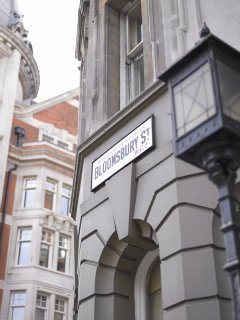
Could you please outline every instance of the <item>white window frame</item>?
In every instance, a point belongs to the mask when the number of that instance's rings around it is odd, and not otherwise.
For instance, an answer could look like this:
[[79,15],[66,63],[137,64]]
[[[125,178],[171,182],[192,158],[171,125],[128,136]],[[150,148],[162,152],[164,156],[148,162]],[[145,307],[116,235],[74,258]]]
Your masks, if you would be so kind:
[[[49,303],[49,295],[45,293],[41,292],[37,292],[36,296],[35,305],[35,318],[36,316],[37,309],[42,310],[44,310],[44,320],[46,320],[48,319]],[[44,306],[44,301],[42,299],[38,299],[38,296],[42,298],[43,297],[47,298],[46,299],[45,304]]]
[[[36,202],[37,185],[37,176],[25,176],[23,180],[23,184],[22,201],[22,207],[27,209],[32,208],[34,207],[32,206],[26,206],[26,202],[25,201],[27,196],[27,192],[30,190],[35,190],[34,200],[36,200],[32,202]],[[35,179],[35,186],[28,186],[28,181],[34,181]]]
[[[13,319],[14,311],[15,310],[19,308],[23,308],[24,312],[22,313],[25,313],[26,301],[26,291],[24,290],[16,290],[11,292],[10,303],[10,319],[13,320],[18,320],[17,318]],[[14,300],[14,296],[18,294],[20,294],[24,295],[24,303],[20,304],[16,303],[16,300]],[[24,320],[24,315],[23,318]]]
[[[19,227],[18,230],[17,246],[16,251],[16,265],[21,266],[31,265],[32,253],[32,227]],[[21,250],[22,248],[22,244],[24,243],[30,243],[29,256],[29,263],[27,264],[21,264],[19,263]],[[22,239],[21,234],[22,236],[22,231],[26,231],[25,230],[31,231],[31,235],[30,239]]]
[[[64,274],[68,273],[69,255],[70,238],[64,234],[60,233],[59,234],[57,250],[57,254],[56,269],[59,272],[66,273]],[[58,269],[59,251],[61,250],[65,252],[65,269],[64,271],[58,270]],[[63,237],[66,241],[66,246],[60,244],[60,238]]]
[[[39,248],[38,263],[39,267],[53,270],[59,272],[63,274],[67,274],[69,273],[69,269],[71,244],[71,238],[72,240],[71,235],[60,232],[57,230],[53,231],[43,227],[42,232],[41,243],[40,242]],[[40,266],[41,244],[45,244],[49,247],[48,263],[48,267],[41,265]],[[46,232],[50,234],[51,234],[51,242],[46,241],[46,237],[44,240],[42,234]],[[61,258],[63,254],[63,258],[61,260]],[[63,265],[60,264],[63,263]]]
[[[44,202],[43,207],[48,210],[54,211],[56,210],[56,206],[58,183],[57,181],[51,178],[47,177],[47,178],[45,182],[44,195]],[[45,199],[46,193],[52,195],[52,208],[50,209],[45,207]],[[53,190],[49,189],[51,188],[48,189],[48,183],[51,184],[55,185],[54,186]]]
[[[68,216],[69,214],[70,205],[71,197],[72,188],[71,185],[65,184],[67,183],[62,183],[61,187],[60,204],[60,213],[65,216]],[[67,199],[68,203],[68,211],[67,213],[63,212],[62,211],[62,198],[63,198]],[[69,191],[69,195],[64,193],[64,189],[68,189]]]
[[[140,42],[136,40],[136,44],[131,48],[131,33],[137,33],[137,30],[132,32],[130,29],[130,24],[131,16],[140,10],[141,12],[141,1],[136,1],[131,7],[127,7],[127,10],[125,14],[126,36],[126,46],[125,44],[126,50],[126,54],[125,58],[127,87],[128,91],[126,95],[128,101],[130,101],[144,90],[144,83],[141,85],[142,80],[144,82],[144,63],[143,68],[139,69],[137,65],[138,61],[142,58],[142,64],[144,59],[143,52],[143,35],[141,29],[141,37]],[[143,76],[140,74],[143,73]]]
[[[44,268],[52,268],[52,264],[53,250],[53,238],[54,236],[53,232],[46,229],[42,229],[41,240],[40,246],[39,259],[39,266],[40,266]],[[41,250],[42,244],[48,247],[48,266],[44,266],[40,265]],[[50,235],[50,242],[48,239],[48,235]],[[45,234],[46,236],[46,237],[44,236]]]
[[[67,301],[66,299],[62,297],[57,296],[55,297],[54,312],[54,318],[55,320],[55,315],[58,314],[62,315],[63,320],[67,319],[66,318]],[[63,302],[63,310],[61,310],[62,308],[62,306],[57,304],[57,301]]]

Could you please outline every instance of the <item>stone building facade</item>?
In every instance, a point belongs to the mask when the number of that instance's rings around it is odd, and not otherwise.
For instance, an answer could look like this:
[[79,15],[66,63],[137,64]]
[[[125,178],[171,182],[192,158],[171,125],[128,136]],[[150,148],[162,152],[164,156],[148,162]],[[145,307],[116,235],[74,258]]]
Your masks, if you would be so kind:
[[40,319],[44,320],[57,319],[67,320],[72,318],[75,282],[74,277],[74,244],[75,222],[69,215],[70,201],[75,160],[79,98],[77,89],[40,103],[27,106],[22,103],[16,103],[12,126],[4,188],[1,210],[0,255],[0,277],[1,281],[0,318],[8,320],[21,320]]
[[219,230],[221,222],[217,201],[217,190],[209,181],[204,172],[175,158],[173,153],[172,140],[171,111],[167,87],[157,79],[158,75],[194,46],[199,40],[199,31],[204,21],[214,34],[240,51],[240,3],[236,0],[132,0],[81,0],[79,10],[79,25],[76,55],[81,61],[81,87],[80,130],[72,207],[72,214],[76,219],[79,231],[78,280],[79,286],[76,319],[100,320],[115,319],[156,320],[194,320],[198,319],[231,320],[231,302],[228,279],[222,268],[226,260],[222,235]]
[[7,320],[50,320],[57,319],[67,320],[73,318],[74,282],[74,239],[75,221],[69,216],[69,209],[75,160],[78,119],[79,93],[78,88],[38,104],[33,100],[37,96],[40,80],[37,64],[34,58],[31,44],[27,38],[27,32],[24,27],[21,14],[18,9],[17,0],[0,0],[0,319]]
[[0,3],[0,110],[1,114],[0,125],[0,155],[1,153],[0,165],[1,169],[0,174],[0,195],[2,194],[3,190],[4,177],[6,169],[8,148],[9,144],[12,121],[14,110],[15,100],[20,102],[24,101],[28,106],[37,95],[40,81],[38,68],[32,52],[30,44],[27,38],[27,32],[24,27],[21,14],[19,11],[16,0],[1,0]]

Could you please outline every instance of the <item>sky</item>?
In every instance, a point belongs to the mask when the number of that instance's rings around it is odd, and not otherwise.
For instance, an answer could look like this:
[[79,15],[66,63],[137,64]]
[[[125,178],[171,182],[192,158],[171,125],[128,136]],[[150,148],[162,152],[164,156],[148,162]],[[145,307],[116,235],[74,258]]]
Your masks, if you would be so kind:
[[23,20],[25,29],[29,31],[28,36],[28,40],[32,43],[34,56],[40,71],[40,86],[38,95],[35,101],[40,102],[79,87],[79,69],[78,71],[79,62],[75,58],[75,50],[77,26],[78,7],[81,0],[18,0],[18,6],[22,15],[24,15]]

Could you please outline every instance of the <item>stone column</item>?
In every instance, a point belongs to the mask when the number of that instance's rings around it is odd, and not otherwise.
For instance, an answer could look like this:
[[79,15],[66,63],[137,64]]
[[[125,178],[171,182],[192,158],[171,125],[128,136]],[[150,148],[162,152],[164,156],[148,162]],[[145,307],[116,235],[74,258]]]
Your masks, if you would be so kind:
[[0,196],[3,192],[4,179],[6,170],[8,155],[9,142],[11,133],[12,121],[13,117],[18,80],[20,64],[21,56],[20,52],[16,49],[14,49],[9,57],[5,57],[0,60],[0,156],[1,154],[0,161]]

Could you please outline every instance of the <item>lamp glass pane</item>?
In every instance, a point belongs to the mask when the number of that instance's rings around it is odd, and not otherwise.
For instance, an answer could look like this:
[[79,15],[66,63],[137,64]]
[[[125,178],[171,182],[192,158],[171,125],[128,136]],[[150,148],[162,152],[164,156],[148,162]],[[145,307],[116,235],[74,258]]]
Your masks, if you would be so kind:
[[175,86],[174,85],[173,92],[174,103],[176,122],[176,131],[177,137],[181,137],[207,120],[211,117],[216,114],[216,108],[214,102],[214,97],[213,88],[209,63],[207,62],[200,67],[196,70],[189,76]]
[[224,114],[237,121],[240,121],[240,74],[235,70],[234,70],[218,60],[217,62],[217,66],[219,81],[220,91],[222,103],[223,111]]

